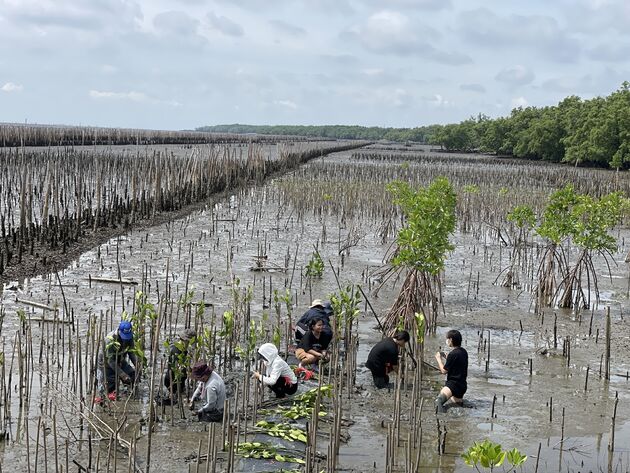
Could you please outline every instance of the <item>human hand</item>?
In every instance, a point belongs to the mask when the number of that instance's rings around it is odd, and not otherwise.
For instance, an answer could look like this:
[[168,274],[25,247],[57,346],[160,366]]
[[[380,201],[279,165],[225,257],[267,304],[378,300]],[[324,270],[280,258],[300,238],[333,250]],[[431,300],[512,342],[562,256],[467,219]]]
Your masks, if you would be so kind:
[[252,379],[259,379],[260,375],[261,374],[257,371],[254,371],[252,374]]
[[194,410],[194,406],[193,402],[189,402],[188,407],[188,409],[192,411]]
[[131,378],[125,374],[121,374],[120,378],[122,383],[125,384],[131,384]]

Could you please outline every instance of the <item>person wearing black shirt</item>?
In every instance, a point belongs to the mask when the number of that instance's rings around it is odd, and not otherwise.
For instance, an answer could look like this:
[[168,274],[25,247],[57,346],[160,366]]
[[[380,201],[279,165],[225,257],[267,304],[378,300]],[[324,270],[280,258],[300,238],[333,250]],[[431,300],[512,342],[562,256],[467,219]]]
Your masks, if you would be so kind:
[[446,404],[451,398],[451,402],[461,406],[463,403],[463,397],[467,389],[467,381],[468,355],[466,350],[461,347],[462,337],[460,332],[456,330],[451,330],[447,332],[446,338],[447,345],[453,348],[446,357],[446,363],[442,362],[443,354],[438,351],[435,356],[439,368],[442,373],[447,375],[447,380],[438,397],[435,401],[436,411],[441,413],[446,412]]
[[332,339],[332,334],[326,331],[324,321],[320,318],[315,318],[311,321],[309,330],[301,339],[295,354],[301,364],[317,364],[320,360],[327,361],[327,349]]
[[295,332],[295,337],[297,344],[301,339],[307,333],[313,320],[317,318],[322,319],[324,326],[324,332],[325,332],[332,336],[332,330],[330,326],[330,317],[333,312],[331,302],[323,302],[319,299],[315,299],[309,308],[300,318],[296,323]]
[[388,337],[382,340],[373,347],[369,354],[366,366],[372,373],[374,385],[379,389],[390,387],[388,373],[393,370],[398,363],[399,352],[399,348],[404,347],[410,339],[408,331],[399,331],[392,337]]

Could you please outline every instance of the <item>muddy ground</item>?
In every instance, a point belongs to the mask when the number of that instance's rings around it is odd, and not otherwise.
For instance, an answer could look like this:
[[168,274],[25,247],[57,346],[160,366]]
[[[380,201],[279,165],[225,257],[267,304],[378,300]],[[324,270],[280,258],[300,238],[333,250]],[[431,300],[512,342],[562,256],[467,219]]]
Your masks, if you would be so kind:
[[[453,408],[438,418],[447,429],[445,454],[437,455],[437,426],[432,404],[444,377],[429,370],[425,373],[422,471],[470,471],[459,456],[472,442],[489,438],[509,448],[516,447],[530,456],[522,471],[557,471],[627,471],[630,467],[630,380],[626,377],[630,367],[630,305],[627,296],[628,265],[623,262],[628,249],[621,244],[612,269],[612,281],[605,277],[605,267],[600,260],[602,301],[594,311],[578,315],[562,310],[545,310],[544,317],[533,313],[530,293],[523,289],[508,289],[492,284],[508,260],[502,251],[503,264],[498,262],[501,249],[494,241],[459,232],[453,238],[456,248],[446,264],[444,292],[445,314],[439,318],[437,336],[427,338],[425,355],[428,362],[439,347],[444,347],[444,333],[452,327],[462,331],[470,358],[467,408]],[[241,286],[253,285],[252,315],[260,316],[269,304],[269,282],[277,289],[292,286],[296,315],[304,311],[312,298],[324,298],[338,289],[327,260],[340,269],[340,282],[368,285],[366,273],[379,266],[391,242],[383,243],[376,230],[380,223],[357,216],[340,225],[338,216],[308,213],[298,216],[284,199],[276,180],[263,187],[244,190],[171,223],[139,229],[84,253],[58,274],[66,287],[65,296],[76,317],[86,319],[88,315],[104,313],[113,324],[121,310],[119,286],[92,283],[89,287],[87,276],[117,277],[117,249],[123,277],[140,281],[144,270],[153,292],[164,279],[168,260],[172,292],[182,294],[188,278],[197,298],[210,302],[216,315],[228,309],[230,273],[226,259],[231,254],[231,272],[241,280]],[[341,471],[384,472],[386,428],[393,411],[393,393],[373,389],[368,370],[359,366],[356,391],[344,408],[344,416],[355,423],[349,428],[350,440],[340,450]],[[175,415],[172,423],[167,412],[153,439],[152,471],[194,471],[195,465],[188,460],[196,451],[199,440],[207,438],[206,425]],[[12,341],[18,325],[16,297],[62,306],[62,293],[49,275],[20,281],[2,294],[2,306],[6,314],[2,328],[3,352],[12,353]],[[0,446],[3,470],[26,471],[25,441],[14,423],[9,441]],[[125,431],[139,430],[138,452],[146,451],[146,405],[148,388],[145,380]],[[372,345],[381,339],[373,316],[367,308],[360,316],[359,362],[364,362]],[[609,304],[613,320],[612,349],[612,374],[609,382],[600,377],[600,359],[603,353],[604,312]],[[327,265],[323,279],[314,281],[310,288],[300,275],[316,244]],[[282,267],[290,255],[287,272],[265,273],[266,288],[263,296],[262,273],[250,271],[254,257],[265,244],[269,262]],[[387,284],[371,302],[381,317],[395,298],[399,282]],[[341,258],[339,236],[344,239],[352,224],[361,227],[366,235]],[[607,449],[615,393],[618,397],[615,453],[609,456]],[[28,414],[33,455],[38,414],[34,401]],[[490,360],[486,371],[487,351],[477,351],[481,332],[490,342]],[[84,462],[87,452],[78,450],[81,442],[71,442],[70,454]],[[563,340],[571,337],[571,363],[562,355]],[[48,333],[33,324],[34,344]],[[553,328],[557,316],[558,348],[554,349]],[[131,304],[133,289],[124,288],[127,307]],[[403,399],[403,418],[409,410],[409,393]],[[492,269],[483,256],[495,254]],[[345,160],[348,152],[324,160]],[[11,406],[16,420],[20,409],[14,401]],[[118,471],[128,471],[121,455]],[[41,311],[28,309],[28,313],[40,317]],[[560,440],[564,410],[564,442]],[[587,368],[589,372],[588,389],[584,391]],[[292,271],[293,257],[297,250],[296,269]],[[630,234],[624,229],[620,235],[626,239]],[[195,265],[188,275],[191,259]],[[491,413],[495,395],[494,418]],[[104,417],[115,413],[105,410]],[[550,419],[549,403],[553,399]]]

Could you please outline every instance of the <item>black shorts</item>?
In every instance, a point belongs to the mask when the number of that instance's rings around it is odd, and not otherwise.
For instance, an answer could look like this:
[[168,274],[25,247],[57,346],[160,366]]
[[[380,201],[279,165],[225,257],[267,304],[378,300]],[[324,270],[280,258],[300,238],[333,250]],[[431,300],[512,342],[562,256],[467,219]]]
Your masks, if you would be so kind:
[[451,391],[453,396],[457,398],[463,398],[463,397],[467,390],[467,384],[454,381],[448,379],[445,384]]

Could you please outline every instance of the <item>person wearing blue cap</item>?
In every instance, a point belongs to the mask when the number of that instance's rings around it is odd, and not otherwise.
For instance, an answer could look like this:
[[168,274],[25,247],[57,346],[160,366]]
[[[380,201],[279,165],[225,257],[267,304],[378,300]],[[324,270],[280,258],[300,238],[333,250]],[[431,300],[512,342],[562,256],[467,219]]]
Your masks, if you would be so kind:
[[[117,383],[118,379],[124,384],[132,384],[136,382],[136,376],[137,360],[135,354],[133,353],[134,341],[133,331],[131,322],[123,320],[119,324],[118,328],[107,334],[104,340],[104,345],[102,353],[99,357],[99,366],[102,368],[99,373],[99,380],[101,388],[105,388],[107,396],[110,400],[115,401],[117,397]],[[94,402],[98,403],[102,402],[102,398],[96,398]]]

